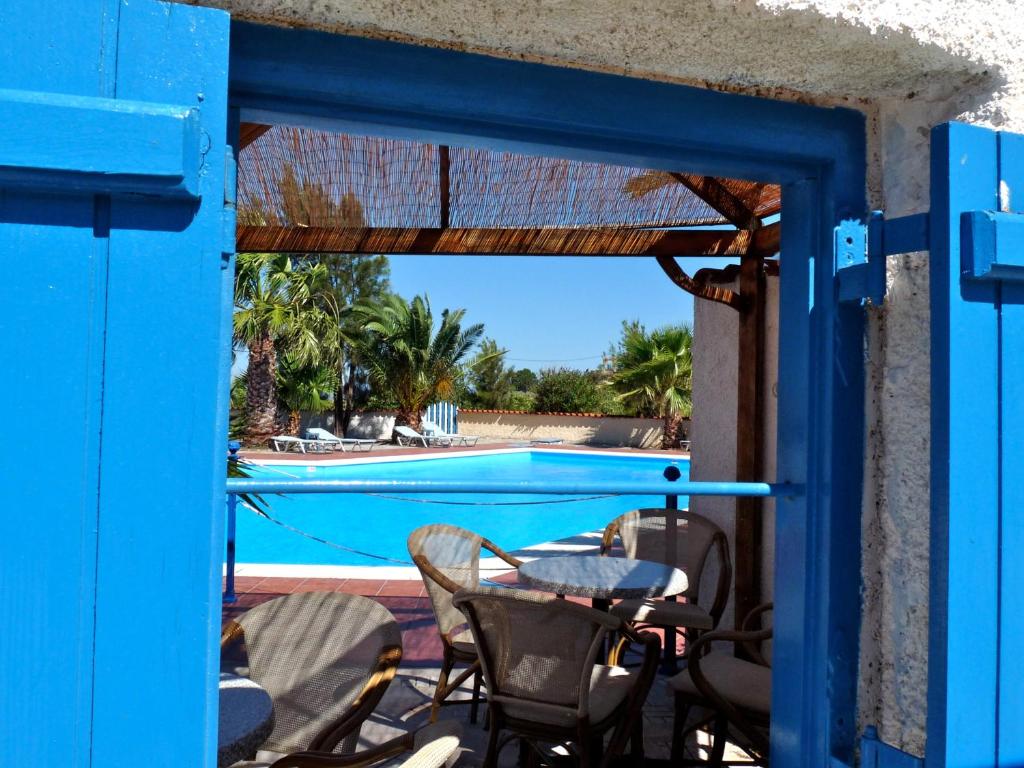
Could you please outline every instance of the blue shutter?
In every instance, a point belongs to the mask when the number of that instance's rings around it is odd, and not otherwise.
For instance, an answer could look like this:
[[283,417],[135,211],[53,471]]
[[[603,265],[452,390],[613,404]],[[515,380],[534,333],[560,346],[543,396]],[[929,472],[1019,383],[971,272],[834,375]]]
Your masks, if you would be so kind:
[[947,124],[934,129],[932,140],[931,270],[932,356],[932,534],[927,765],[931,766],[1020,765],[1024,762],[1024,618],[1021,594],[1024,584],[1024,255],[1023,248],[1024,208],[1024,137],[961,124]]
[[3,426],[4,529],[0,549],[0,748],[10,764],[48,766],[215,765],[217,644],[224,484],[225,408],[231,268],[224,237],[226,172],[228,16],[221,11],[141,0],[74,1],[6,0],[0,9],[4,32],[0,45],[0,247],[5,269],[0,291],[0,347]]

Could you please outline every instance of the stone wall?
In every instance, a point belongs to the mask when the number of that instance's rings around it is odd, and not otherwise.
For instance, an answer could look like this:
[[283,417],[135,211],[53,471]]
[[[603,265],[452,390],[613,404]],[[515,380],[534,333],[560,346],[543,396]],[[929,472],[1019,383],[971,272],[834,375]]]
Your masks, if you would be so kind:
[[[543,414],[512,412],[461,410],[459,414],[459,432],[466,434],[474,434],[482,437],[513,441],[540,438],[556,438],[572,444],[645,448],[660,448],[662,437],[662,420],[655,419],[589,415]],[[688,426],[684,424],[683,430],[688,433]]]

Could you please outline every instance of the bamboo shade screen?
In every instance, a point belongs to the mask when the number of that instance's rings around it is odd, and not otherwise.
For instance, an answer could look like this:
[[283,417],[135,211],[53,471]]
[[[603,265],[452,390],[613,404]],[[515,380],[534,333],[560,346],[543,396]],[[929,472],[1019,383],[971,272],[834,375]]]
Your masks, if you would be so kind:
[[[347,228],[428,228],[441,226],[441,154],[437,146],[402,140],[335,133],[275,125],[241,151],[239,174],[239,225]],[[449,157],[449,226],[456,228],[661,228],[725,223],[722,215],[666,172],[597,163],[452,146]],[[780,195],[778,186],[721,178],[717,180],[759,217],[779,211]]]

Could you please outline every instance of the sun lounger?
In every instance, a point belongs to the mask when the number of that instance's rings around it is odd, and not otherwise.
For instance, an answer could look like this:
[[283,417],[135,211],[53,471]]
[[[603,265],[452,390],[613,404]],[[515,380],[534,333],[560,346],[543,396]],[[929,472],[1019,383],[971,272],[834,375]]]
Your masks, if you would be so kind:
[[530,444],[537,445],[551,445],[562,444],[563,440],[559,438],[534,438],[530,440]]
[[289,436],[275,436],[269,439],[274,451],[283,452],[293,451],[303,453],[322,453],[331,449],[322,441],[318,440],[301,439],[297,437]]
[[448,438],[454,443],[471,447],[476,445],[477,441],[480,439],[479,436],[465,435],[454,433],[447,433],[432,421],[425,419],[422,422],[422,427],[425,433],[428,438]]
[[320,441],[330,448],[344,452],[349,451],[370,451],[375,446],[377,441],[372,439],[340,438],[325,429],[319,428],[310,428],[306,430],[307,438],[313,440]]
[[407,426],[396,426],[397,439],[399,446],[407,446],[416,445],[417,441],[423,447],[439,446],[446,447],[451,447],[453,440],[449,437],[443,437],[421,434]]

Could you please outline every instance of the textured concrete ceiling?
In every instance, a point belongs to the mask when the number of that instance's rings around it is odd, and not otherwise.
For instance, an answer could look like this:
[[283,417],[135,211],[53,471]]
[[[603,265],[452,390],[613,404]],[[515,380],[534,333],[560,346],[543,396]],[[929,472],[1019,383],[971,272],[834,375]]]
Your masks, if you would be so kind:
[[236,17],[402,40],[654,78],[745,90],[785,89],[814,97],[868,99],[889,96],[902,98],[921,90],[949,92],[969,84],[995,92],[1024,69],[1024,29],[1018,23],[1014,0],[940,2],[811,0],[692,0],[491,0],[200,0],[232,11]]

